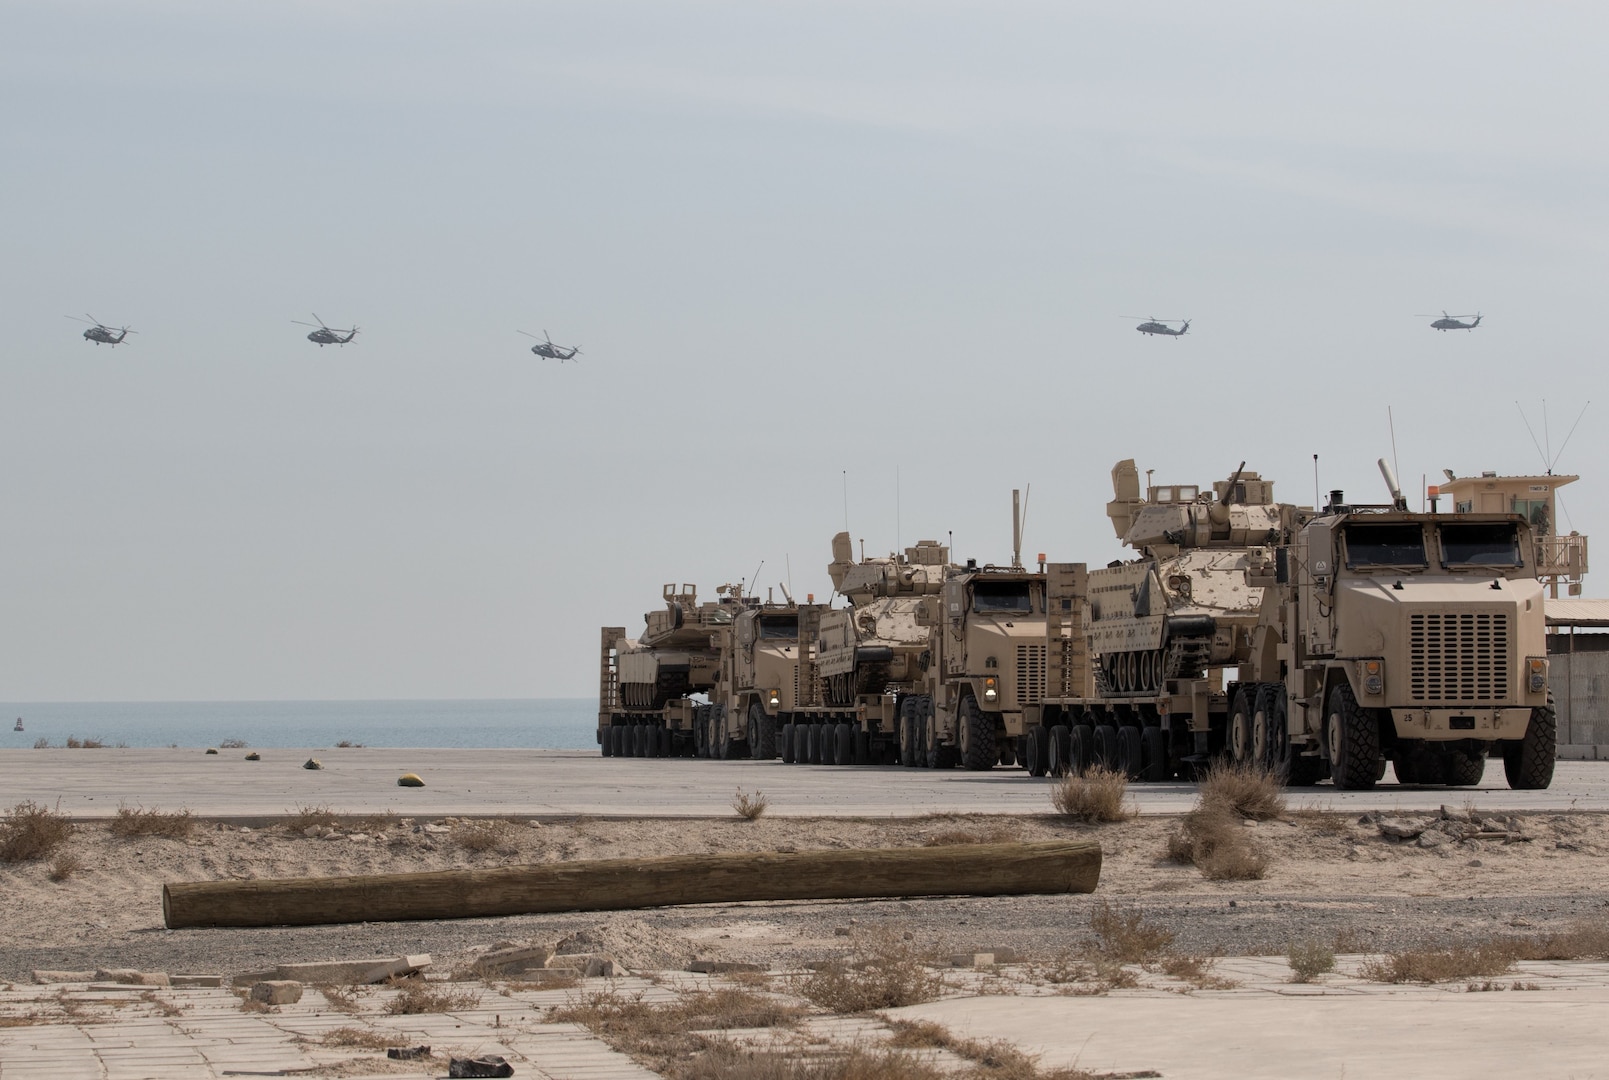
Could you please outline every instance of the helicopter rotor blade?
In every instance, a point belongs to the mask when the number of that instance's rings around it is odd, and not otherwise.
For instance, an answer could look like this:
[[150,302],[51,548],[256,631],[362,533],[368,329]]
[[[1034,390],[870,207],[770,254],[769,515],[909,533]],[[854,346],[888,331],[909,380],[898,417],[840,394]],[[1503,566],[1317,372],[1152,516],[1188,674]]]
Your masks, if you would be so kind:
[[542,340],[535,335],[525,331],[519,329],[518,333],[536,340]]
[[293,324],[298,325],[312,327],[322,327],[322,324],[311,324],[304,321],[296,320],[290,320]]

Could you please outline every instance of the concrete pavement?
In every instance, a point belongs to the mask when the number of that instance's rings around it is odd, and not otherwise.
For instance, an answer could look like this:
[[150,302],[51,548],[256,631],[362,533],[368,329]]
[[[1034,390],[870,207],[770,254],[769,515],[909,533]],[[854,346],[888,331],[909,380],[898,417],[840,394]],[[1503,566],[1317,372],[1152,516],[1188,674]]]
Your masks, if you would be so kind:
[[[362,748],[259,751],[263,760],[245,761],[246,749],[226,749],[213,756],[196,749],[50,749],[0,750],[0,787],[6,808],[26,799],[83,818],[112,817],[120,806],[189,809],[198,816],[252,819],[277,816],[311,805],[353,815],[392,811],[405,816],[491,815],[520,817],[615,816],[725,816],[737,789],[765,792],[771,816],[915,816],[939,813],[1030,814],[1048,812],[1047,781],[1030,778],[1019,768],[970,771],[789,765],[778,762],[606,758],[583,751]],[[1507,789],[1500,762],[1488,762],[1484,783],[1472,788],[1404,787],[1388,782],[1366,792],[1338,792],[1328,784],[1288,792],[1292,806],[1316,806],[1337,811],[1422,810],[1474,801],[1484,811],[1609,810],[1609,761],[1560,761],[1550,790],[1522,792]],[[1195,800],[1193,784],[1131,784],[1139,810],[1146,814],[1183,813]],[[424,778],[424,788],[399,788],[396,779],[407,771]],[[320,759],[323,770],[303,769],[308,758]]]

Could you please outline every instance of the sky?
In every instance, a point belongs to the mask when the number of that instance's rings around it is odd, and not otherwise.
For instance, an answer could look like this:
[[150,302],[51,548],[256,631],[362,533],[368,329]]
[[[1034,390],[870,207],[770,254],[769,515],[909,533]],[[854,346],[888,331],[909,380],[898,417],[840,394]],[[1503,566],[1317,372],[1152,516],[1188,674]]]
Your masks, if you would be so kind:
[[[1290,501],[1312,504],[1315,478],[1361,502],[1386,500],[1375,459],[1394,458],[1412,498],[1442,470],[1581,473],[1564,495],[1564,527],[1603,536],[1606,434],[1600,317],[1609,251],[1606,8],[1588,3],[812,3],[9,0],[0,37],[0,653],[0,701],[584,697],[595,693],[599,626],[639,628],[666,583],[752,582],[827,597],[831,536],[846,525],[869,554],[951,536],[958,559],[1010,560],[1012,488],[1028,490],[1025,554],[1101,565],[1123,554],[1104,515],[1113,463],[1132,457],[1159,482],[1209,484],[1245,461]],[[352,346],[320,348],[304,338],[313,316],[361,331]],[[137,331],[115,350],[82,339],[78,313]],[[583,350],[567,365],[532,356],[522,329]],[[1136,334],[1146,316],[1195,320],[1182,340]],[[1476,332],[1435,333],[1424,316],[1485,313]]]

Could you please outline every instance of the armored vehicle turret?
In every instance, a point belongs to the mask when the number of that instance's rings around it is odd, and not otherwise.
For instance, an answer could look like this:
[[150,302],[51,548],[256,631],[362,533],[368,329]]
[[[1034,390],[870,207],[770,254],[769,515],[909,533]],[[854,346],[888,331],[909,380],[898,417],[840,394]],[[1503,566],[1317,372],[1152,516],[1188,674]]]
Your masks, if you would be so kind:
[[[910,690],[920,677],[920,656],[929,649],[930,628],[937,620],[937,602],[948,564],[948,547],[926,539],[896,555],[854,561],[849,533],[839,532],[832,541],[833,562],[827,567],[836,590],[850,602],[851,608],[822,612],[817,633],[817,666],[830,705],[850,706],[858,695],[880,695],[892,689]],[[924,601],[929,610],[922,615]]]
[[1114,498],[1106,508],[1118,538],[1139,557],[1088,572],[1090,648],[1101,655],[1097,675],[1105,694],[1144,696],[1157,694],[1166,680],[1196,678],[1209,668],[1240,664],[1248,653],[1261,602],[1263,588],[1247,585],[1247,567],[1268,560],[1267,549],[1288,534],[1291,508],[1274,502],[1273,483],[1241,466],[1225,481],[1215,483],[1209,495],[1195,485],[1149,485],[1143,498],[1134,461],[1126,458],[1112,469]]

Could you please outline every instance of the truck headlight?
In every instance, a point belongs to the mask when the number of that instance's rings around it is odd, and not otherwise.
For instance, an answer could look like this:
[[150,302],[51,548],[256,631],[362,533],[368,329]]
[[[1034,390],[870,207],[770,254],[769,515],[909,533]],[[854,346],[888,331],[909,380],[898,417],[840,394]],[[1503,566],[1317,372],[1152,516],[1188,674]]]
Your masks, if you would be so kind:
[[769,692],[769,701],[770,707],[775,708],[779,707],[780,701],[779,690],[774,689]]
[[1528,672],[1528,688],[1531,693],[1540,693],[1545,691],[1547,683],[1547,664],[1544,658],[1529,658],[1527,662]]
[[985,699],[992,702],[998,698],[998,681],[997,677],[991,676],[984,679],[984,695]]
[[1366,695],[1379,695],[1383,693],[1384,686],[1383,673],[1383,662],[1379,660],[1366,660],[1362,663],[1363,677],[1363,689]]

